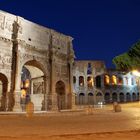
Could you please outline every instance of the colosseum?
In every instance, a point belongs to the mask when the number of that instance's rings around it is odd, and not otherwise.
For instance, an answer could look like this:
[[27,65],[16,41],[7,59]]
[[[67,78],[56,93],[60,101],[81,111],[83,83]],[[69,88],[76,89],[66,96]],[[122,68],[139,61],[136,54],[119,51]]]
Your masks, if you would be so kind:
[[21,17],[10,14],[6,12],[0,11],[0,111],[25,111],[25,107],[28,102],[32,101],[34,105],[36,111],[45,110],[45,111],[50,110],[54,111],[66,109],[71,109],[77,106],[82,105],[94,105],[106,103],[111,103],[115,101],[122,102],[126,102],[135,101],[139,100],[139,91],[138,86],[139,79],[130,72],[126,72],[114,70],[107,69],[103,61],[96,61],[92,60],[88,61],[81,61],[75,60],[75,56],[72,43],[73,37],[65,35],[54,30],[38,25],[27,20]]

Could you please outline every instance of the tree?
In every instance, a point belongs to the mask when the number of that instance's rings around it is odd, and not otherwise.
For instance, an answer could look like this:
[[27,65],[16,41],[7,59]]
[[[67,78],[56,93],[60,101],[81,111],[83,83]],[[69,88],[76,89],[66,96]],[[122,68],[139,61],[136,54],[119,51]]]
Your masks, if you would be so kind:
[[113,63],[114,63],[117,69],[126,70],[130,70],[140,68],[140,40],[133,45],[132,46],[128,51],[118,56],[117,56],[113,59]]

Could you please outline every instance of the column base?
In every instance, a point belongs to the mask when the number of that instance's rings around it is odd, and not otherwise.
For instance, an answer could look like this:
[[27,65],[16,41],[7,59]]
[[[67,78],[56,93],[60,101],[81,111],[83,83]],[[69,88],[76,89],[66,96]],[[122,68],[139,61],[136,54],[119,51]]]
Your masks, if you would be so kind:
[[72,101],[71,108],[71,109],[75,110],[76,109],[75,100],[75,94],[73,92],[72,96],[72,100],[71,103]]
[[57,97],[56,93],[53,93],[51,96],[52,103],[51,107],[51,111],[58,111],[59,109],[58,108],[57,101]]
[[20,104],[21,92],[22,91],[15,91],[14,94],[15,106],[14,104],[13,111],[16,112],[22,112],[22,109]]

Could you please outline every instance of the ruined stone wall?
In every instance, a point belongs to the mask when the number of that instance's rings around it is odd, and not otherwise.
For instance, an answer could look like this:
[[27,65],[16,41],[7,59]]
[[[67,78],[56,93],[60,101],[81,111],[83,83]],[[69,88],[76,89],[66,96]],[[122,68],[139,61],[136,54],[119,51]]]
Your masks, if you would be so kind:
[[[84,60],[86,61],[82,60],[84,61],[80,60],[82,61],[75,61],[74,64],[73,72],[73,76],[76,77],[76,83],[74,84],[73,85],[74,92],[76,97],[76,101],[78,105],[79,103],[79,99],[80,101],[79,97],[82,92],[84,95],[83,104],[87,104],[90,102],[88,101],[90,97],[88,95],[90,94],[88,93],[92,93],[93,95],[94,96],[90,98],[93,98],[93,100],[92,104],[96,104],[98,102],[96,98],[97,93],[101,93],[102,94],[102,98],[101,98],[103,102],[103,95],[102,88],[100,88],[100,89],[96,87],[96,77],[101,75],[101,83],[102,81],[101,86],[103,86],[103,82],[102,78],[103,79],[102,75],[104,74],[105,70],[105,65],[103,61],[92,61]],[[93,78],[93,86],[94,87],[90,88],[87,86],[87,78],[89,77]],[[79,83],[79,77],[82,76],[83,76],[84,80],[84,86],[80,86]],[[89,74],[87,73],[88,69],[88,65],[90,64],[91,66],[91,73]]]

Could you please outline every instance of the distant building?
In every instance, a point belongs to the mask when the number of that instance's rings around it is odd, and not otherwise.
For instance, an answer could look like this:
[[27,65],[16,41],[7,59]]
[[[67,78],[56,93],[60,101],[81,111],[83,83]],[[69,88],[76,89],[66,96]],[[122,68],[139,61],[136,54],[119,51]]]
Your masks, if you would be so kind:
[[139,99],[139,93],[137,85],[137,78],[130,73],[123,73],[123,72],[107,70],[103,61],[75,61],[74,59],[75,57],[72,42],[73,38],[69,36],[63,34],[51,29],[38,25],[27,20],[21,17],[17,16],[1,11],[0,12],[0,111],[25,111],[25,107],[28,102],[33,101],[36,111],[41,110],[54,110],[71,109],[75,107],[75,105],[82,105],[106,103],[110,103],[114,101],[122,102],[131,101],[135,101]]
[[108,69],[105,68],[105,66],[104,62],[100,61],[75,61],[74,65],[73,74],[73,87],[76,98],[76,105],[89,105],[106,104],[116,102],[125,102],[138,101],[139,99],[139,91],[138,87],[139,77],[134,76],[131,72],[126,72]]

